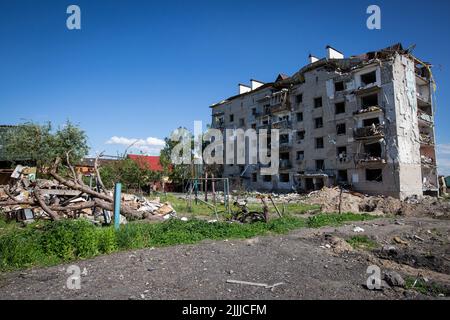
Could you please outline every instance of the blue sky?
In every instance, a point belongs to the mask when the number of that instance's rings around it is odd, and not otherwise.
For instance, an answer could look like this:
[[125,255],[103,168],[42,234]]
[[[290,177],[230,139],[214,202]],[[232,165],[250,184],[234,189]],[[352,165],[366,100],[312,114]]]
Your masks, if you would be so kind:
[[[123,144],[106,144],[113,137],[119,137],[113,141],[124,144],[131,139],[142,139],[139,146],[143,151],[156,152],[160,140],[178,126],[192,128],[194,120],[210,121],[209,105],[235,94],[239,82],[247,83],[252,78],[271,82],[279,72],[292,74],[305,64],[309,52],[321,57],[325,56],[325,46],[329,44],[350,55],[376,50],[401,41],[405,47],[416,44],[415,55],[434,64],[434,75],[438,86],[437,97],[436,132],[440,153],[440,166],[450,175],[450,112],[448,106],[450,101],[449,52],[450,2],[433,0],[425,2],[401,1],[255,1],[220,0],[200,1],[74,0],[70,1],[58,0],[0,0],[0,33],[1,47],[0,96],[1,124],[13,124],[31,120],[37,122],[51,121],[57,127],[68,119],[82,127],[88,134],[92,153],[104,150],[111,154],[125,151]],[[366,9],[371,3],[381,6],[382,30],[367,30],[366,25]],[[81,30],[67,30],[66,25],[66,9],[71,3],[81,7]]]

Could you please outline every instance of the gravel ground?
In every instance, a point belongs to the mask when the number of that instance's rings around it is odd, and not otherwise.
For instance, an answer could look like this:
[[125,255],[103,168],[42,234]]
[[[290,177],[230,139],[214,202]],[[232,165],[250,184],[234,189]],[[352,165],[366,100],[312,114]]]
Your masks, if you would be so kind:
[[[367,266],[377,264],[386,272],[386,268],[396,270],[403,275],[422,273],[431,280],[446,284],[450,284],[450,276],[447,272],[449,263],[449,237],[450,221],[425,218],[408,217],[396,222],[392,219],[380,219],[334,228],[302,229],[283,235],[261,237],[245,240],[206,241],[193,245],[184,245],[162,248],[154,248],[118,253],[54,267],[40,268],[0,275],[0,299],[413,299],[432,298],[413,291],[395,287],[379,291],[365,289]],[[416,259],[401,261],[382,259],[367,251],[356,251],[337,253],[331,248],[324,247],[324,235],[329,234],[345,239],[358,234],[353,231],[354,226],[359,226],[366,230],[362,234],[368,235],[382,246],[391,242],[394,236],[399,236],[408,242],[397,250],[406,250],[413,255],[420,256],[424,253],[433,253],[440,266],[422,264],[415,266]],[[77,290],[67,288],[66,283],[69,276],[66,272],[69,265],[76,265],[87,272],[81,276],[81,288]],[[225,282],[229,279],[272,284],[283,282],[273,289]],[[418,236],[421,240],[414,239],[414,235]]]

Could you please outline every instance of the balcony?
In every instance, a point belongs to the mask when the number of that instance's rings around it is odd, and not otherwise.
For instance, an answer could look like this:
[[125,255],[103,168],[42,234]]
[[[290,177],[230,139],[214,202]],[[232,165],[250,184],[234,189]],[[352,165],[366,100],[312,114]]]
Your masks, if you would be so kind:
[[292,129],[292,122],[289,120],[285,120],[287,119],[275,122],[272,123],[272,128],[275,129]]
[[386,162],[387,161],[383,158],[379,156],[365,155],[359,155],[356,159],[358,164],[370,165],[371,164],[385,164]]
[[284,102],[278,105],[274,106],[271,107],[271,113],[274,114],[286,111],[292,111],[291,108],[290,103],[288,102]]
[[418,105],[421,106],[431,105],[431,100],[429,95],[426,95],[418,93],[417,94]]
[[425,133],[420,133],[420,135],[419,140],[421,145],[428,146],[434,146],[434,142],[432,137],[429,135]]
[[354,113],[354,115],[366,114],[367,113],[374,112],[378,112],[382,111],[381,107],[377,105],[373,106],[363,107],[362,108]]
[[431,125],[433,124],[433,120],[432,116],[424,112],[419,109],[418,112],[418,119],[421,124],[427,125]]
[[384,126],[380,124],[377,125],[373,124],[373,125],[360,128],[356,128],[354,131],[354,138],[358,140],[365,139],[379,138],[384,137]]
[[304,171],[304,173],[298,175],[298,176],[303,177],[334,177],[335,175],[335,174],[334,170],[326,169],[308,169]]
[[259,125],[255,128],[260,129],[265,129],[270,130],[272,128],[272,124],[269,122],[270,123],[262,124]]
[[430,157],[423,155],[421,155],[421,165],[424,167],[428,168],[432,168],[436,167],[436,164],[434,159]]

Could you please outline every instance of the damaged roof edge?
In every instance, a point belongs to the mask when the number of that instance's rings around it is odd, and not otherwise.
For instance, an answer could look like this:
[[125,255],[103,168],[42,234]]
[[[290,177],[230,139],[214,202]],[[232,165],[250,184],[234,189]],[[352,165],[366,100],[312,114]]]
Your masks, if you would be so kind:
[[273,86],[274,83],[272,82],[270,83],[266,83],[259,87],[251,91],[236,95],[232,96],[227,99],[221,101],[217,103],[213,104],[208,107],[212,108],[221,105],[230,101],[236,98],[241,97],[242,97],[251,93],[254,93],[263,89]]
[[250,94],[268,87],[281,88],[288,87],[303,82],[305,73],[323,66],[329,66],[335,69],[339,69],[343,71],[350,71],[360,66],[366,65],[363,63],[376,59],[388,59],[397,53],[404,54],[410,54],[413,59],[420,61],[412,55],[410,49],[403,49],[401,42],[396,44],[376,51],[372,51],[359,55],[341,59],[331,59],[323,58],[315,62],[306,65],[293,75],[284,79],[277,78],[276,82],[267,83],[260,87],[251,91],[229,97],[229,98],[217,103],[210,105],[210,109],[216,107],[240,97]]

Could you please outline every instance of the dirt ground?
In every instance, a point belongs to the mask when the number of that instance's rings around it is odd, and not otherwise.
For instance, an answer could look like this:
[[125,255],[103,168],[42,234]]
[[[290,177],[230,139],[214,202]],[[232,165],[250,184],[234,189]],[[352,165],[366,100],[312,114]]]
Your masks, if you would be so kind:
[[[193,245],[184,245],[162,248],[154,248],[118,253],[59,266],[10,273],[0,275],[0,299],[447,299],[441,295],[425,295],[414,290],[397,287],[391,287],[380,290],[369,290],[365,286],[369,274],[365,273],[369,265],[378,265],[382,271],[395,270],[404,277],[421,277],[448,289],[450,284],[449,237],[450,221],[421,217],[406,217],[401,219],[385,218],[351,224],[336,228],[302,229],[283,235],[261,237],[245,240],[206,241]],[[356,235],[366,235],[379,245],[378,249],[367,250],[363,249],[352,250],[346,242],[333,240],[347,239]],[[81,277],[81,289],[67,289],[67,267],[74,264],[86,271]],[[227,283],[227,280],[237,280],[279,285],[272,289],[241,284]],[[363,228],[364,232],[358,233],[354,231],[355,225]]]

